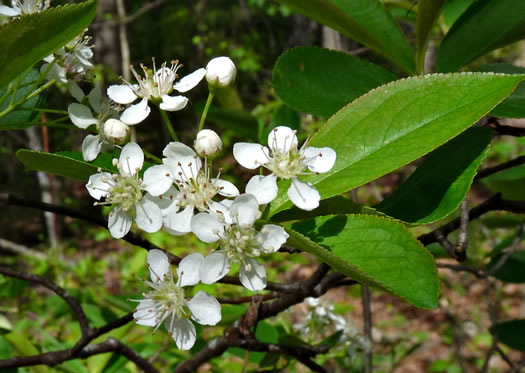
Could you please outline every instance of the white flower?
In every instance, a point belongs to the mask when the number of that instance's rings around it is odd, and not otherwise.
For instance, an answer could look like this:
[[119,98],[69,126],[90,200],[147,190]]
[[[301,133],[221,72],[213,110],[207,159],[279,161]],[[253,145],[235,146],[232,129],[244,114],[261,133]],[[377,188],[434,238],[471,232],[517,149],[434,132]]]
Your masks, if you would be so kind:
[[228,273],[232,262],[240,263],[240,281],[248,290],[257,291],[266,288],[266,272],[264,266],[255,259],[263,253],[272,253],[278,251],[286,241],[288,236],[283,227],[270,224],[264,225],[260,231],[253,227],[254,222],[260,217],[259,206],[255,197],[250,194],[244,194],[237,197],[233,202],[230,209],[224,213],[213,214],[205,213],[198,213],[191,222],[192,230],[199,239],[208,243],[220,241],[220,249],[204,258],[200,268],[200,277],[202,282],[208,284],[214,283]]
[[236,75],[237,71],[235,65],[231,59],[227,57],[223,56],[214,58],[210,61],[206,67],[206,78],[209,84],[214,87],[225,87],[230,85],[234,82]]
[[125,124],[119,120],[115,119],[108,119],[103,126],[103,132],[105,137],[111,144],[122,145],[126,143],[129,139],[130,135],[130,128]]
[[46,1],[38,0],[11,0],[12,8],[4,5],[0,5],[0,15],[12,17],[21,16],[38,12],[49,8],[50,0],[44,0]]
[[164,157],[163,162],[170,170],[171,179],[177,187],[179,192],[174,197],[178,206],[183,211],[177,212],[173,207],[165,214],[164,225],[171,234],[184,234],[191,231],[191,221],[194,215],[194,210],[205,211],[209,211],[226,210],[228,201],[224,201],[220,203],[212,200],[217,194],[226,197],[235,197],[239,195],[238,189],[230,182],[218,178],[210,178],[210,170],[207,163],[207,157],[205,160],[204,165],[193,149],[179,142],[171,142],[166,147],[163,152]]
[[148,100],[159,105],[160,109],[167,111],[177,111],[182,109],[187,105],[188,99],[182,95],[174,96],[169,95],[174,89],[180,92],[185,92],[196,86],[202,79],[205,73],[204,69],[200,69],[182,79],[178,83],[173,84],[177,77],[177,70],[182,66],[176,61],[172,61],[170,68],[166,67],[166,63],[162,63],[160,70],[156,70],[155,59],[153,59],[153,72],[147,70],[143,64],[140,65],[144,73],[144,76],[139,75],[131,65],[131,70],[136,79],[139,84],[132,84],[126,81],[124,85],[113,85],[108,88],[107,93],[110,98],[117,103],[125,105],[130,104],[139,98],[142,98],[140,102],[129,107],[123,112],[120,120],[129,125],[133,125],[142,122],[149,114],[151,110],[148,104]]
[[144,294],[145,299],[130,301],[140,302],[133,314],[136,324],[155,327],[154,333],[164,321],[166,328],[175,341],[178,348],[182,350],[188,350],[194,345],[196,338],[196,332],[195,327],[189,318],[202,325],[216,325],[221,319],[221,308],[217,300],[206,292],[200,291],[190,300],[186,299],[183,287],[195,285],[199,282],[199,267],[203,259],[202,255],[197,253],[189,255],[182,259],[177,270],[178,279],[175,283],[168,259],[164,252],[155,249],[148,252],[147,260],[151,281],[144,280],[142,281],[154,290]]
[[221,152],[222,148],[222,142],[220,138],[215,131],[207,129],[202,129],[197,135],[196,139],[194,143],[194,147],[196,151],[199,155],[203,157],[214,158],[217,154]]
[[253,169],[262,166],[273,172],[266,176],[257,175],[251,178],[246,187],[246,193],[254,194],[261,205],[271,202],[277,195],[278,190],[277,183],[277,178],[286,179],[291,179],[291,185],[287,193],[291,201],[298,207],[305,210],[312,210],[319,206],[320,195],[312,184],[300,181],[297,177],[307,174],[306,168],[312,173],[318,174],[328,172],[334,165],[336,158],[336,154],[334,150],[328,147],[318,148],[307,146],[308,140],[298,149],[298,142],[295,132],[288,127],[280,126],[273,129],[268,136],[269,147],[251,143],[234,143],[233,153],[237,162],[246,168]]
[[143,166],[144,158],[142,150],[136,143],[130,142],[123,148],[118,161],[114,158],[113,162],[119,170],[121,174],[111,174],[107,172],[100,172],[90,176],[89,181],[86,187],[91,196],[98,200],[105,198],[105,202],[97,202],[96,205],[114,205],[109,215],[108,225],[111,235],[115,238],[122,238],[129,232],[134,217],[137,226],[147,232],[156,232],[162,227],[162,210],[151,198],[144,198],[143,190],[154,196],[164,193],[171,186],[171,181],[166,176],[169,172],[164,165],[150,167],[145,172],[142,180],[138,173]]

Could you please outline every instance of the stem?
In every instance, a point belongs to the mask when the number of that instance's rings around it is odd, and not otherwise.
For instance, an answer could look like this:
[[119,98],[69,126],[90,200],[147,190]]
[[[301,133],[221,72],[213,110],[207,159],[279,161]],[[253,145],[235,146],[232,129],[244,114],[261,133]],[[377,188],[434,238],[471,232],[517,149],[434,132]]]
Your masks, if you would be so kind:
[[160,109],[161,116],[171,136],[174,141],[179,141],[175,131],[167,114],[164,110]]
[[68,112],[63,110],[50,109],[38,108],[33,108],[29,109],[25,109],[28,110],[48,113],[57,114],[68,115]]
[[148,151],[144,149],[142,149],[145,156],[147,158],[159,164],[162,164],[162,160],[154,155]]
[[209,94],[203,111],[199,125],[198,131],[196,132],[200,132],[203,128],[205,120],[207,116],[208,111],[210,107],[215,94],[215,90],[212,88],[210,88]]
[[10,102],[8,107],[12,106],[15,100],[16,96],[19,86],[21,79],[21,74],[17,79],[13,91]]
[[17,108],[25,102],[38,95],[45,90],[56,83],[56,80],[53,79],[48,82],[27,96],[22,98],[17,102],[16,103],[9,106],[4,110],[0,113],[0,118],[8,114]]
[[13,86],[11,82],[10,84],[6,90],[6,91],[0,98],[0,104],[9,96],[13,89]]

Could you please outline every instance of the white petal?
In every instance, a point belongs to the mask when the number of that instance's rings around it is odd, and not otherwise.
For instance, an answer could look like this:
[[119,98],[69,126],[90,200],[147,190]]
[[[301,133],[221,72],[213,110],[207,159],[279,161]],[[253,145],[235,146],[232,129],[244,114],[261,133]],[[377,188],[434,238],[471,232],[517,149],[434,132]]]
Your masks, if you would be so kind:
[[148,101],[145,97],[138,104],[132,105],[125,110],[122,114],[120,118],[121,121],[129,125],[134,125],[139,123],[143,121],[149,114],[151,110],[149,106],[147,105]]
[[234,201],[225,199],[224,201],[218,202],[212,201],[208,201],[208,205],[209,211],[218,215],[224,218],[224,222],[227,224],[232,224],[233,222],[230,215],[230,211],[231,205]]
[[264,265],[258,262],[257,260],[249,258],[245,258],[246,264],[249,264],[251,268],[247,272],[245,265],[241,264],[240,269],[240,280],[243,285],[249,290],[254,291],[259,291],[265,288],[267,283],[266,273]]
[[221,318],[221,308],[219,303],[216,298],[203,291],[199,291],[191,300],[186,303],[188,307],[192,314],[192,319],[198,323],[202,325],[215,325],[220,322]]
[[239,191],[236,186],[232,183],[228,181],[221,179],[213,178],[215,179],[211,179],[211,183],[217,187],[219,188],[218,194],[219,194],[226,197],[236,197],[240,194]]
[[173,185],[173,181],[170,175],[170,171],[168,167],[164,165],[157,165],[148,168],[144,173],[143,182],[140,187],[155,197],[164,193]]
[[131,142],[124,146],[121,153],[119,158],[119,162],[122,166],[121,173],[122,175],[131,176],[135,175],[142,168],[144,160],[144,155],[142,150],[138,144]]
[[169,260],[166,254],[162,251],[157,249],[152,250],[148,251],[147,258],[147,262],[150,273],[150,278],[153,283],[159,283],[163,281],[166,276],[170,271],[170,265]]
[[176,111],[181,110],[185,108],[188,102],[187,98],[183,96],[176,96],[162,95],[162,101],[159,106],[161,110],[170,111]]
[[12,8],[4,5],[0,5],[0,14],[6,16],[11,17],[18,16],[21,14],[21,10],[18,8]]
[[234,144],[233,151],[234,157],[239,164],[245,168],[254,169],[261,166],[265,164],[269,161],[269,152],[268,148],[263,146],[259,144],[249,143],[244,143],[242,142]]
[[304,150],[303,154],[306,158],[305,163],[308,167],[310,171],[318,173],[323,173],[328,172],[332,168],[335,163],[336,159],[336,152],[332,149],[328,147],[319,148],[313,147],[309,147]]
[[284,228],[280,226],[271,224],[266,224],[268,225],[264,225],[258,235],[263,241],[262,248],[268,253],[272,253],[278,251],[282,245],[286,242],[289,236],[286,232]]
[[277,151],[281,153],[288,153],[293,146],[297,146],[298,142],[297,137],[294,130],[288,127],[280,126],[275,128],[269,133],[268,138],[268,145],[273,151]]
[[186,76],[174,84],[174,89],[180,92],[186,92],[193,88],[203,79],[206,74],[206,70],[203,68],[201,68]]
[[137,324],[147,326],[156,326],[157,313],[155,309],[156,302],[151,299],[145,299],[140,301],[134,313],[133,312],[133,317]]
[[200,266],[200,279],[203,283],[207,284],[211,284],[216,282],[223,277],[228,274],[231,264],[226,254],[218,252],[214,252],[205,257],[203,261]]
[[202,241],[208,243],[214,242],[218,240],[220,236],[224,229],[224,224],[219,221],[217,215],[213,214],[205,213],[199,213],[192,218],[191,223],[191,231]]
[[82,129],[87,129],[89,126],[97,123],[97,120],[93,116],[91,110],[86,106],[81,104],[73,103],[68,106],[68,113],[70,118],[74,125]]
[[193,149],[192,149],[186,145],[179,142],[172,142],[167,145],[163,151],[163,155],[167,158],[163,158],[163,163],[169,166],[172,173],[173,179],[186,181],[196,176],[202,166],[202,162]]
[[90,195],[95,199],[99,200],[103,197],[107,196],[112,187],[116,184],[113,179],[111,174],[107,172],[103,172],[101,173],[97,173],[90,176],[86,187]]
[[95,86],[90,92],[88,96],[88,99],[91,106],[94,110],[95,112],[100,113],[101,111],[101,89],[100,85],[102,84],[98,80]]
[[111,234],[114,238],[122,238],[130,231],[132,223],[132,218],[130,214],[118,208],[115,208],[110,211],[108,222],[108,227]]
[[256,198],[251,194],[242,194],[236,198],[232,204],[230,214],[233,220],[237,222],[240,226],[252,226],[255,221],[260,217],[259,205]]
[[162,226],[163,221],[163,217],[162,212],[160,208],[156,203],[148,199],[144,198],[135,204],[135,221],[138,227],[143,230],[150,233],[156,232],[160,230]]
[[167,191],[159,196],[151,196],[150,194],[146,194],[145,198],[147,198],[155,202],[160,208],[164,217],[170,214],[178,212],[179,208],[178,204],[177,195],[180,193],[172,185]]
[[177,271],[178,279],[179,277],[178,285],[182,287],[187,286],[192,286],[198,284],[200,280],[199,274],[200,266],[204,258],[202,254],[198,253],[194,253],[184,257],[179,264]]
[[82,149],[83,159],[86,161],[92,161],[97,158],[97,157],[100,152],[103,143],[100,135],[87,135],[84,139],[82,145]]
[[253,176],[249,181],[246,186],[246,192],[255,196],[259,204],[266,204],[272,201],[277,197],[278,192],[277,177],[273,173],[267,176],[257,175]]
[[287,192],[287,194],[290,199],[295,205],[301,209],[309,211],[314,209],[319,206],[320,196],[318,191],[310,183],[302,182],[295,178],[292,179],[292,183]]
[[195,342],[196,338],[196,332],[195,327],[192,322],[185,318],[179,319],[174,321],[171,329],[169,329],[170,325],[170,318],[167,319],[169,320],[165,322],[166,327],[172,336],[178,348],[182,350],[188,350],[192,348]]
[[81,102],[83,99],[85,95],[81,88],[80,88],[78,84],[75,80],[71,80],[68,85],[68,89],[70,94],[79,102]]
[[188,205],[183,211],[177,213],[173,213],[168,215],[164,217],[164,225],[170,234],[179,235],[187,233],[191,231],[191,223],[194,212],[194,208],[192,205]]
[[131,88],[126,85],[111,85],[107,90],[107,94],[110,99],[120,104],[126,105],[131,103],[137,99],[137,97]]

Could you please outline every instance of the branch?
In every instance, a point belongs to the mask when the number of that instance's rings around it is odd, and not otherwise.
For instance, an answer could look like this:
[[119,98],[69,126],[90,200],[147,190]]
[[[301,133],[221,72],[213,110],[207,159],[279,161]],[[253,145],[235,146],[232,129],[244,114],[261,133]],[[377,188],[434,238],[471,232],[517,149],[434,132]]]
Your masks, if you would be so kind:
[[525,155],[523,155],[504,163],[491,167],[480,170],[477,174],[474,180],[478,180],[506,169],[514,167],[525,163]]
[[135,12],[129,16],[123,18],[101,22],[94,23],[90,25],[90,27],[97,28],[103,27],[103,26],[107,25],[111,26],[115,26],[123,24],[124,25],[133,21],[140,17],[140,16],[156,7],[161,5],[168,0],[157,0],[146,4],[140,8]]
[[489,127],[495,131],[500,135],[508,135],[516,137],[521,137],[525,136],[525,128],[512,126],[502,125],[497,118],[493,117],[492,117],[490,118],[489,118],[487,123]]

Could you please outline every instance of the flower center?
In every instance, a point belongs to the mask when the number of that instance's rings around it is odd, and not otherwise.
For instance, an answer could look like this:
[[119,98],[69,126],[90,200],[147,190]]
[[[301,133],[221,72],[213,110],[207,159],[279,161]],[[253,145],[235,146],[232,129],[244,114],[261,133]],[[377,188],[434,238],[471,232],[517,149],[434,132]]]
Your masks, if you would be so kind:
[[282,153],[275,149],[272,154],[273,156],[265,166],[267,168],[271,171],[278,177],[284,179],[288,179],[296,177],[302,174],[307,165],[304,164],[305,156],[301,152],[296,146],[292,146],[289,152]]
[[187,315],[186,314],[184,307],[186,303],[184,290],[173,282],[168,280],[165,280],[160,283],[158,289],[147,294],[147,296],[156,302],[159,311],[157,321],[162,323],[164,314],[169,315],[178,319],[179,319]]
[[[133,207],[143,197],[141,189],[142,180],[137,176],[125,176],[114,174],[112,177],[114,183],[106,198],[106,204],[111,204],[120,205],[123,210],[127,211]],[[109,182],[109,180],[103,180],[104,181]]]
[[262,238],[258,237],[256,229],[252,226],[244,227],[237,225],[232,225],[226,224],[224,231],[224,235],[221,240],[221,247],[219,251],[226,253],[227,255],[232,261],[245,264],[245,258],[250,258],[259,257],[261,253]]
[[163,95],[168,94],[173,90],[173,84],[177,76],[176,71],[182,66],[177,60],[171,61],[171,67],[166,67],[166,63],[164,62],[159,70],[156,69],[155,58],[152,58],[153,64],[153,71],[147,69],[144,64],[140,64],[141,69],[143,70],[144,76],[139,75],[135,70],[133,66],[129,66],[134,76],[138,83],[138,85],[133,85],[128,82],[124,81],[135,93],[137,96],[160,101]]
[[179,206],[184,207],[188,205],[192,205],[201,211],[208,211],[208,202],[218,193],[219,188],[212,183],[209,178],[209,174],[201,168],[197,174],[198,175],[185,175],[181,172],[179,173],[180,179],[175,180],[183,197],[179,201]]

